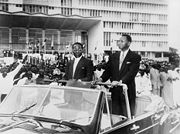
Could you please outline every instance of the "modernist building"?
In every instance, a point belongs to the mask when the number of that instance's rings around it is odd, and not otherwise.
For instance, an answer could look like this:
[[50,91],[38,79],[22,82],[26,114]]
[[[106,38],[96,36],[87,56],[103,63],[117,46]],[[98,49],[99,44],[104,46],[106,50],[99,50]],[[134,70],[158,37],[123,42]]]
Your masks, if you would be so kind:
[[166,0],[0,0],[0,49],[11,49],[21,51],[25,51],[27,48],[27,44],[38,44],[42,45],[46,39],[46,50],[50,50],[53,44],[55,50],[63,51],[67,51],[67,47],[74,42],[79,41],[85,44],[87,53],[96,54],[116,50],[116,41],[122,33],[127,33],[132,36],[133,40],[131,47],[132,50],[137,52],[143,56],[141,57],[159,60],[167,60],[166,56],[166,52],[168,52],[168,18],[167,14],[168,10],[168,5]]

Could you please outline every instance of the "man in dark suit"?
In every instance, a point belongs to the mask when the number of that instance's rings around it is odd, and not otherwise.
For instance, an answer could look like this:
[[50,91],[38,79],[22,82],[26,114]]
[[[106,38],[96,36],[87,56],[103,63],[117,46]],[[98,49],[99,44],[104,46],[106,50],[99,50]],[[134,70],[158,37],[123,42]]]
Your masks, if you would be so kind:
[[131,112],[132,116],[134,115],[135,107],[136,90],[135,87],[135,77],[138,71],[140,63],[141,57],[137,54],[131,51],[129,48],[132,41],[131,37],[129,35],[125,34],[123,34],[117,42],[117,45],[121,51],[113,54],[111,55],[107,64],[105,70],[102,75],[99,79],[99,81],[106,82],[109,78],[112,83],[113,87],[113,88],[110,89],[112,100],[112,113],[115,114],[127,116],[126,106],[125,101],[125,99],[122,88],[123,87],[117,86],[119,82],[122,83],[126,84],[128,88],[128,94]]
[[74,59],[69,61],[65,70],[65,79],[68,80],[73,79],[83,81],[92,81],[93,75],[93,64],[91,60],[87,59],[82,55],[83,51],[83,44],[82,44],[78,42],[77,42],[72,45],[72,51],[74,55]]

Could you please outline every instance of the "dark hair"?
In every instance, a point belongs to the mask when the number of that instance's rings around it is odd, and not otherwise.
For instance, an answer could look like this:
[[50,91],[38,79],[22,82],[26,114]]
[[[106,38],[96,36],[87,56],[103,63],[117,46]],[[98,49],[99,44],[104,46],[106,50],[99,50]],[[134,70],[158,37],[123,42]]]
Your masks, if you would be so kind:
[[126,34],[122,34],[123,37],[124,35],[129,42],[132,42],[132,39],[130,35]]
[[75,45],[80,45],[81,47],[82,48],[83,48],[83,44],[79,42],[75,42],[72,46],[73,47]]

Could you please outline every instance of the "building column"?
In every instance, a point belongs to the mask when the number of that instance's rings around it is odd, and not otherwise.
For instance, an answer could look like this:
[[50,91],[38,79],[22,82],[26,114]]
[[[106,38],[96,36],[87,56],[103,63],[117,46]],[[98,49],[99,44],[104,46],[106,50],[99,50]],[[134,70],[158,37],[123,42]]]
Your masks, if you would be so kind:
[[26,37],[25,35],[26,40],[26,44],[24,45],[26,45],[25,49],[26,47],[26,52],[29,53],[29,29],[26,29]]
[[61,31],[59,29],[57,32],[58,36],[57,37],[57,41],[58,45],[60,45],[60,41]]
[[42,33],[42,44],[44,42],[45,38],[45,30],[43,28]]
[[30,43],[29,42],[29,29],[26,29],[26,44]]
[[[46,45],[43,44],[47,44],[44,42],[46,38],[45,37],[45,31],[46,30],[42,29],[42,40],[41,45],[42,47],[44,45],[44,49],[42,50],[45,54],[46,52]],[[40,49],[41,49],[41,48],[40,47]]]
[[60,48],[60,44],[61,46],[60,41],[61,31],[59,29],[57,32],[57,42],[58,46],[57,47],[59,52]]
[[150,59],[154,59],[153,52],[150,52],[150,56],[149,57]]
[[161,52],[161,60],[164,60],[164,54],[165,53]]
[[147,58],[148,57],[148,53],[146,51],[145,53],[145,57]]
[[9,44],[9,49],[12,49],[12,28],[9,28],[9,43],[8,46]]
[[75,32],[74,30],[72,33],[72,39],[73,43],[76,41]]

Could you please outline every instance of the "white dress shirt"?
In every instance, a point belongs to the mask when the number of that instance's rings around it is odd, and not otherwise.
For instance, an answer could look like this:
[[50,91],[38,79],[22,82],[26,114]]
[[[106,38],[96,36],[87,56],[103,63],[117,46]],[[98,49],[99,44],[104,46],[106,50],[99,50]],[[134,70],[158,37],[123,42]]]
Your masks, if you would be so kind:
[[74,75],[77,65],[80,60],[82,56],[78,57],[79,58],[74,57],[73,72],[73,78],[74,76]]
[[120,56],[119,69],[120,69],[125,58],[129,50],[128,48],[127,50],[123,51],[121,51]]

